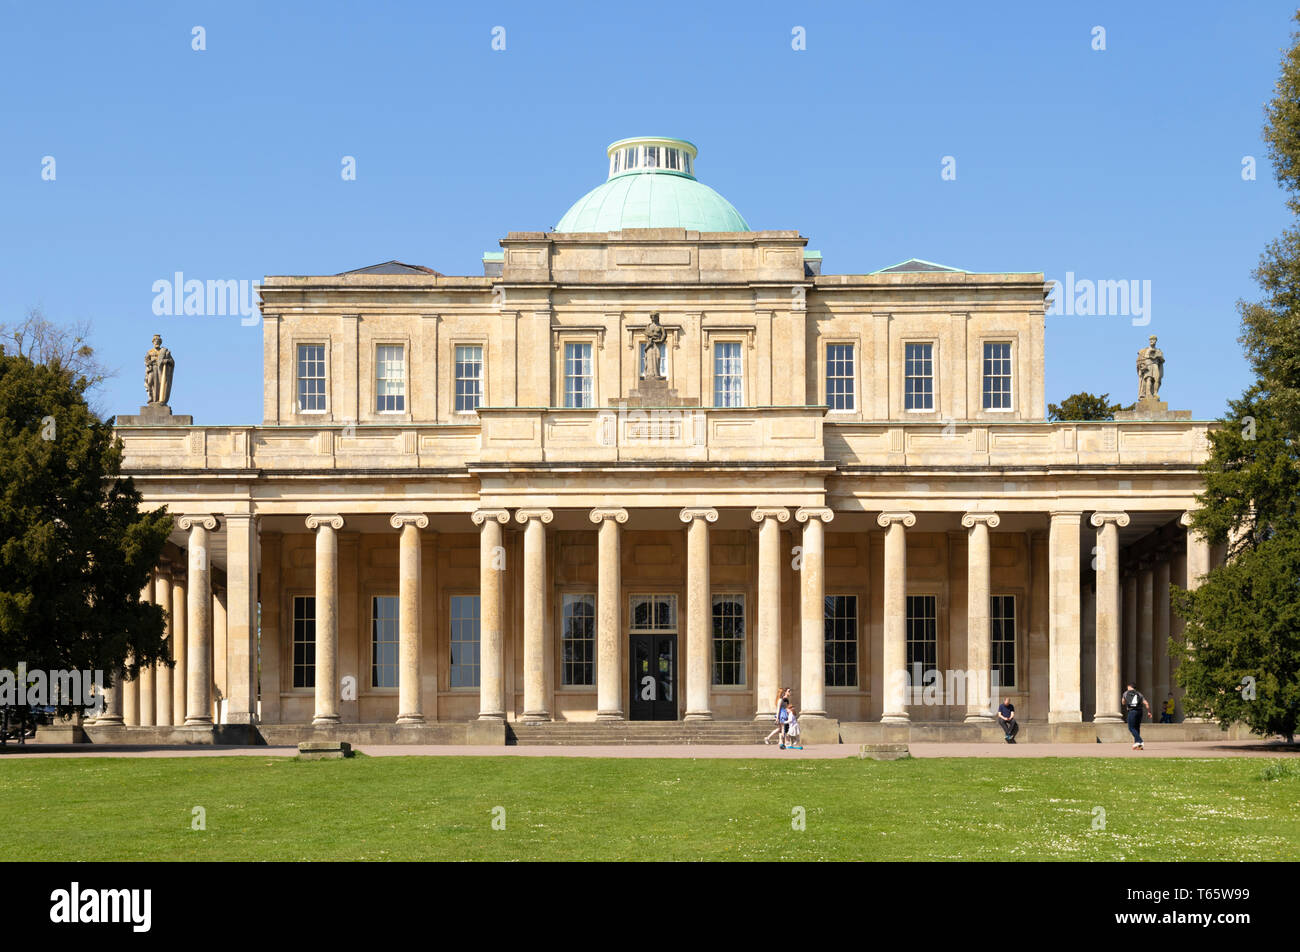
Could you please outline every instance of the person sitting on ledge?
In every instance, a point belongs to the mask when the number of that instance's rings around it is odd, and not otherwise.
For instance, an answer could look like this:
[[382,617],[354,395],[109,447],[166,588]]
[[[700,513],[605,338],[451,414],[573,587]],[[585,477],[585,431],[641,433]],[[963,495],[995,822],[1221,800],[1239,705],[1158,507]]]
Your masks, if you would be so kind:
[[1012,744],[1016,743],[1015,737],[1019,729],[1019,725],[1016,719],[1014,706],[1011,702],[1011,698],[1007,696],[999,707],[997,713],[997,717],[1004,732],[1006,742]]

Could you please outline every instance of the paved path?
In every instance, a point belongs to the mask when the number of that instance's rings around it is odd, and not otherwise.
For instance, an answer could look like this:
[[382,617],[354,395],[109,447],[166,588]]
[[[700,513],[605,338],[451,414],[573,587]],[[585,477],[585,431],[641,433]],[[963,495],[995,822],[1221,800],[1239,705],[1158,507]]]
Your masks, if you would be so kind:
[[[783,750],[771,745],[679,745],[509,746],[357,745],[356,749],[370,756],[474,756],[729,759],[835,759],[858,756],[857,744],[810,746],[802,750]],[[1256,740],[1149,743],[1145,751],[1133,751],[1128,743],[1088,744],[911,743],[909,750],[915,758],[958,757],[1121,757],[1125,758],[1250,756],[1255,757],[1300,756],[1300,747],[1293,745],[1290,749]],[[296,756],[297,747],[201,746],[173,747],[39,745],[31,742],[23,748],[0,748],[0,762],[8,758],[59,757],[133,757]]]

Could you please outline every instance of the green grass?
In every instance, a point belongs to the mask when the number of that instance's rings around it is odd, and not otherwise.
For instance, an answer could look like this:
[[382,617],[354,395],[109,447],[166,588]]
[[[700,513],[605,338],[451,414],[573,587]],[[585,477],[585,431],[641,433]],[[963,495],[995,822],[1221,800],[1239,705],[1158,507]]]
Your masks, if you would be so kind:
[[[1291,860],[1300,845],[1300,770],[1249,758],[1133,760],[1078,758],[771,761],[762,760],[392,757],[306,762],[283,758],[241,757],[8,760],[0,757],[0,860],[597,860],[601,859],[1086,860]],[[206,812],[206,831],[190,829],[195,806]],[[505,830],[493,830],[493,808],[505,807]],[[794,808],[803,807],[806,830],[792,829]],[[1094,806],[1105,808],[1105,829],[1094,829]]]

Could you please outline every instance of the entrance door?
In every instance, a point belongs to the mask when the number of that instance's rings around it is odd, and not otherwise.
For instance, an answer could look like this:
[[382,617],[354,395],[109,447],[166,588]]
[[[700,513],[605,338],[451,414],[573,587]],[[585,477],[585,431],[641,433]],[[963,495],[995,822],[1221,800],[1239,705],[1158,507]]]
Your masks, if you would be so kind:
[[630,720],[675,720],[677,716],[676,677],[676,634],[631,634],[630,639]]

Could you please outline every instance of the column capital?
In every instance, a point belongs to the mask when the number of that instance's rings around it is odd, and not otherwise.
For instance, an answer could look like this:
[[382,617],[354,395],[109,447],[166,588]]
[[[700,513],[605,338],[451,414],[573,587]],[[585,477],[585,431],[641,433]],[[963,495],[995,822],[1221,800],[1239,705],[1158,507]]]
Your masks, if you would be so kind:
[[795,520],[801,523],[807,523],[812,519],[819,520],[824,523],[828,523],[832,521],[834,517],[834,511],[828,507],[799,507],[795,513]]
[[909,511],[882,511],[877,516],[877,522],[880,527],[887,528],[896,523],[910,528],[915,525],[916,519],[915,514]]
[[1069,524],[1080,525],[1082,521],[1082,511],[1070,510],[1051,510],[1049,513],[1050,519],[1054,522],[1061,522]]
[[218,517],[211,514],[187,514],[176,517],[177,527],[182,530],[189,530],[196,526],[209,530],[217,530],[219,523]]
[[344,521],[342,516],[334,514],[313,514],[306,517],[305,522],[307,528],[314,531],[323,526],[328,526],[336,531],[342,529],[344,525]]
[[508,510],[502,509],[480,509],[475,511],[471,514],[471,518],[475,525],[482,526],[486,521],[493,520],[503,525],[510,521],[510,514]]
[[530,508],[532,509],[521,508],[516,511],[515,517],[516,521],[522,524],[526,524],[531,520],[536,519],[540,520],[543,524],[550,524],[553,520],[553,513],[551,509],[547,508]]
[[699,519],[703,519],[710,523],[715,523],[718,519],[718,513],[715,508],[703,507],[685,507],[680,510],[679,515],[680,520],[684,523],[690,523],[694,520]]
[[778,522],[783,523],[790,521],[790,513],[787,507],[757,507],[751,513],[751,517],[756,523],[760,523],[769,518],[775,518]]
[[1097,511],[1092,514],[1090,518],[1091,525],[1097,528],[1101,528],[1105,524],[1111,522],[1122,528],[1129,525],[1130,519],[1129,515],[1125,512],[1121,511]]
[[1187,510],[1180,515],[1178,521],[1179,525],[1186,528],[1191,528],[1192,524],[1193,510]]
[[419,529],[424,529],[428,527],[429,521],[427,515],[423,513],[396,513],[391,515],[389,520],[392,527],[396,529],[400,529],[407,525],[412,525]]
[[611,519],[620,524],[627,522],[629,517],[627,509],[619,508],[596,508],[589,511],[589,518],[592,523],[598,524]]
[[962,516],[961,523],[967,529],[973,528],[977,524],[985,524],[989,529],[996,528],[1000,523],[1000,515],[990,512],[967,512]]

